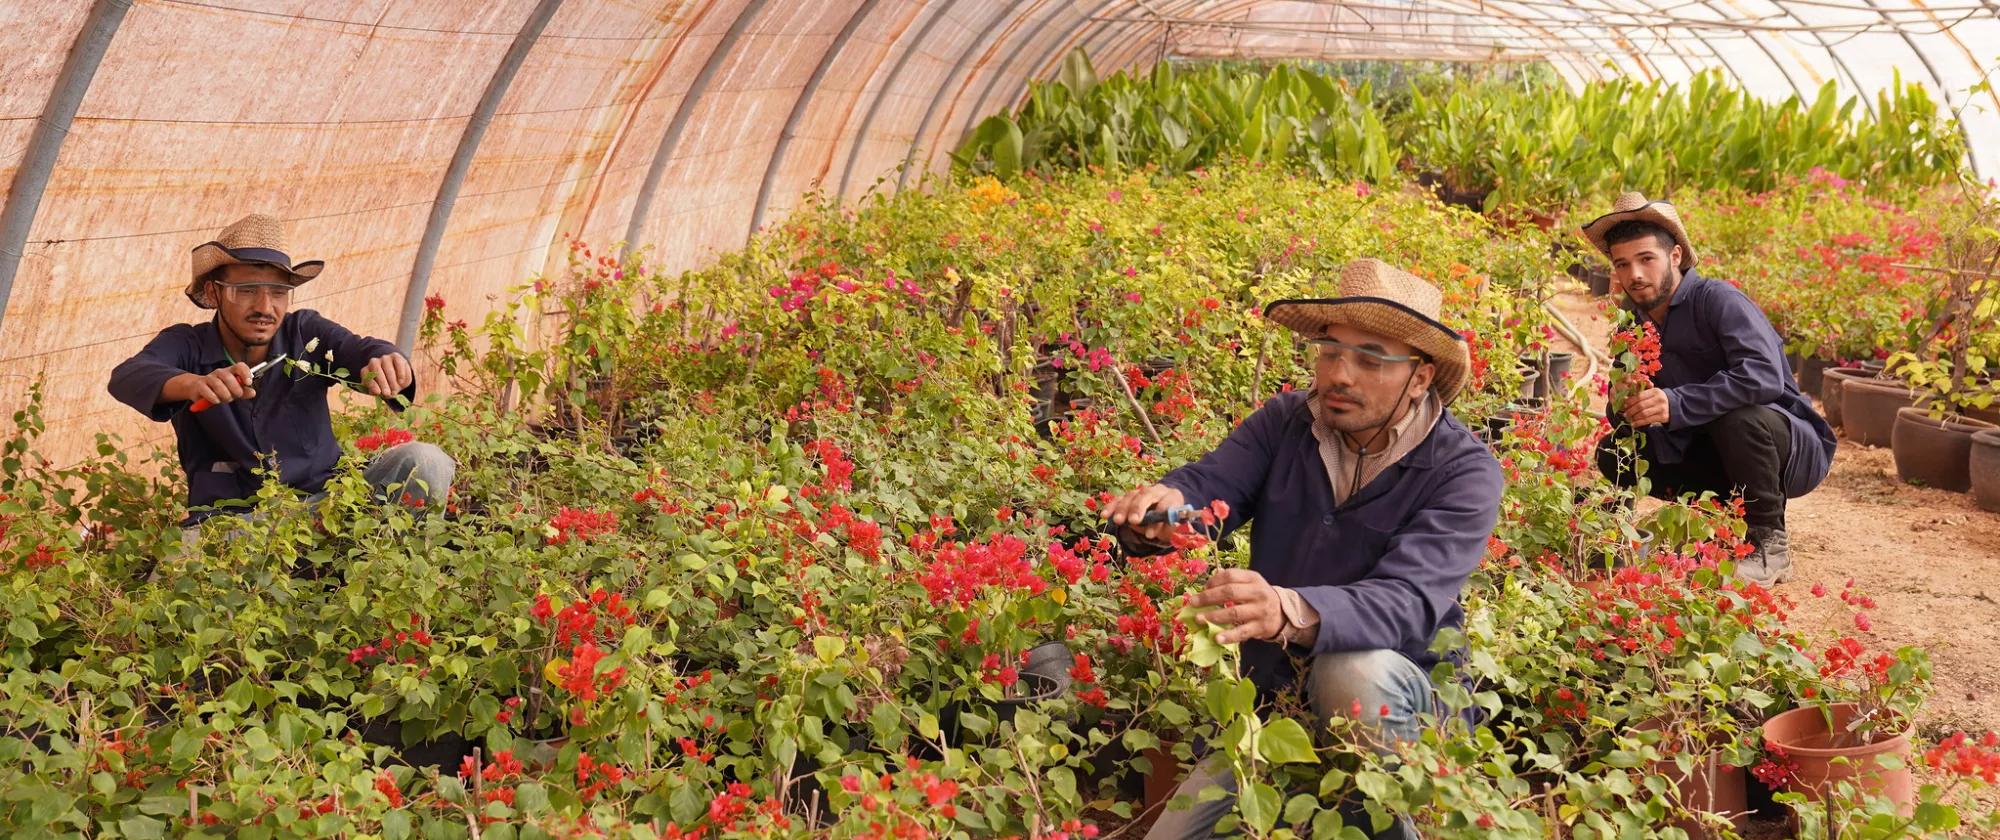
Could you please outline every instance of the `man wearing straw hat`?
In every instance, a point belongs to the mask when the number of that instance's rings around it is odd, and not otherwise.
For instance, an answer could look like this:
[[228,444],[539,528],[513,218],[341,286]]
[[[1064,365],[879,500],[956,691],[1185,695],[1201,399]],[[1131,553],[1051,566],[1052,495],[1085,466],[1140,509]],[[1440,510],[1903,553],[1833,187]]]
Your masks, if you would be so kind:
[[[388,400],[398,412],[416,395],[411,363],[389,341],[357,335],[311,310],[289,310],[295,288],[318,276],[325,265],[317,260],[294,263],[286,250],[284,225],[271,215],[251,214],[230,225],[192,252],[192,278],[184,293],[195,306],[216,313],[208,322],[169,326],[111,373],[110,394],[157,422],[172,422],[188,482],[189,528],[219,513],[244,512],[240,501],[255,495],[264,478],[258,468],[269,468],[286,485],[306,494],[318,493],[333,475],[342,450],[333,435],[327,397],[332,380],[290,363],[273,365],[253,378],[252,368],[280,356],[291,362],[312,362],[317,370],[346,370],[357,390]],[[397,491],[404,500],[417,505],[444,499],[455,471],[452,460],[434,445],[412,441],[378,453],[365,473],[378,492]]]
[[[1440,322],[1440,290],[1379,260],[1364,258],[1341,269],[1336,297],[1277,301],[1266,308],[1265,317],[1296,332],[1315,348],[1312,390],[1276,395],[1240,424],[1217,450],[1113,501],[1104,511],[1130,553],[1165,552],[1171,525],[1143,523],[1146,512],[1224,501],[1230,510],[1220,529],[1226,534],[1254,518],[1249,569],[1220,569],[1191,603],[1215,608],[1205,614],[1225,643],[1241,642],[1245,671],[1267,694],[1302,682],[1313,713],[1322,720],[1363,708],[1362,720],[1381,736],[1378,748],[1419,735],[1420,716],[1442,713],[1427,672],[1440,659],[1430,648],[1439,629],[1460,625],[1462,588],[1487,551],[1504,483],[1495,457],[1447,408],[1466,382],[1470,355],[1458,333]],[[1174,799],[1192,807],[1166,810],[1147,837],[1207,837],[1233,805],[1236,782],[1226,768],[1204,762],[1181,785]],[[1197,795],[1214,784],[1232,795],[1204,802]],[[1385,836],[1415,836],[1410,826],[1398,823]]]
[[[1837,443],[1833,432],[1792,380],[1778,334],[1758,307],[1736,286],[1702,277],[1695,272],[1696,256],[1674,206],[1630,191],[1617,199],[1611,212],[1582,227],[1583,235],[1611,261],[1614,290],[1626,296],[1622,304],[1658,329],[1661,365],[1652,387],[1608,411],[1617,426],[1645,431],[1641,457],[1648,461],[1653,494],[1664,498],[1707,491],[1726,497],[1741,492],[1753,553],[1737,562],[1738,576],[1769,586],[1789,578],[1791,566],[1785,518],[1786,501],[1812,491],[1828,473]],[[1599,448],[1599,466],[1606,476],[1626,487],[1637,483],[1633,465],[1623,462],[1611,436]]]

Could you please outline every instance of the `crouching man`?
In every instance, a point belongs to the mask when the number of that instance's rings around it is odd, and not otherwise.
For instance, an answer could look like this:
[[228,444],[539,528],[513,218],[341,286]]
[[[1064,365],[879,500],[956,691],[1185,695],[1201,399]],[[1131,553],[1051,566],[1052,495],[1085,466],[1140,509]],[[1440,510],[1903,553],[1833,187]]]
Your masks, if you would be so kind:
[[[355,387],[400,409],[415,396],[415,377],[409,361],[389,341],[357,335],[312,310],[290,310],[294,289],[321,273],[322,261],[293,262],[286,252],[284,228],[274,217],[250,214],[192,251],[192,279],[185,293],[196,306],[216,313],[205,323],[171,325],[113,371],[107,388],[113,396],[157,422],[172,422],[188,484],[186,529],[218,514],[248,512],[239,501],[255,496],[263,480],[258,467],[275,467],[281,482],[303,494],[318,494],[333,475],[342,451],[333,434],[327,396],[333,380],[278,364],[251,376],[252,368],[278,356],[344,370],[360,378]],[[454,461],[434,445],[412,441],[378,453],[365,470],[372,486],[413,505],[443,503],[455,473]]]
[[[1278,691],[1302,681],[1314,715],[1324,720],[1358,707],[1369,710],[1365,723],[1378,728],[1380,749],[1418,736],[1419,716],[1441,712],[1428,673],[1439,658],[1429,650],[1439,629],[1462,623],[1461,591],[1483,557],[1496,520],[1504,481],[1497,459],[1447,408],[1468,379],[1468,352],[1458,333],[1440,322],[1440,290],[1406,272],[1369,258],[1344,266],[1333,298],[1280,300],[1267,306],[1265,316],[1317,346],[1311,390],[1272,397],[1205,457],[1115,500],[1104,511],[1129,551],[1140,555],[1165,551],[1170,525],[1141,523],[1146,511],[1223,500],[1230,506],[1224,534],[1254,519],[1249,568],[1219,570],[1192,603],[1216,607],[1205,616],[1221,627],[1220,642],[1241,642],[1243,667],[1264,692]],[[1234,795],[1163,813],[1148,838],[1206,838],[1234,805]],[[1191,800],[1212,784],[1234,793],[1237,782],[1218,761],[1196,766],[1175,794]],[[1412,827],[1398,824],[1384,836],[1414,837]]]

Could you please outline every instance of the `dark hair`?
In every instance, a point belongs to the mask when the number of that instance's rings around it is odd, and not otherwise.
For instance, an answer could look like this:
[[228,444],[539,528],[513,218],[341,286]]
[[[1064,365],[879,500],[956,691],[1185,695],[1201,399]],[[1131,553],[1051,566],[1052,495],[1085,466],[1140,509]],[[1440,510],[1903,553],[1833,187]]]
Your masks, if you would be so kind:
[[1611,246],[1652,236],[1660,246],[1663,253],[1669,254],[1678,243],[1667,229],[1650,221],[1635,219],[1628,219],[1612,226],[1605,234],[1605,245],[1608,250]]

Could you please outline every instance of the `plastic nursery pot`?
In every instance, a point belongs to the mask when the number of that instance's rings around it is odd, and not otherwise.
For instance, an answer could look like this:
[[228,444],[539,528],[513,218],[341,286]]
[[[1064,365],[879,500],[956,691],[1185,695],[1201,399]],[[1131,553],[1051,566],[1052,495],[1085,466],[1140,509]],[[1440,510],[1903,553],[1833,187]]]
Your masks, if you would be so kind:
[[1918,397],[1916,392],[1898,380],[1866,379],[1854,378],[1841,385],[1843,427],[1849,439],[1861,445],[1881,447],[1890,445],[1897,412],[1901,409],[1913,406]]
[[1821,391],[1824,373],[1830,366],[1826,360],[1816,357],[1808,357],[1803,359],[1798,369],[1797,381],[1801,392],[1805,394],[1815,394]]
[[1990,429],[1975,433],[1970,440],[1968,472],[1970,477],[1970,490],[1977,505],[1986,511],[2000,512],[2000,429]]
[[1524,379],[1517,395],[1518,400],[1531,401],[1539,399],[1542,393],[1538,384],[1541,380],[1540,372],[1532,368],[1525,367],[1518,369]]
[[1608,296],[1611,292],[1611,277],[1608,269],[1597,267],[1593,267],[1584,269],[1583,276],[1588,285],[1589,293],[1595,297]]
[[[1697,757],[1688,771],[1683,771],[1677,761],[1670,757],[1649,765],[1650,774],[1666,778],[1679,789],[1679,804],[1687,810],[1724,815],[1739,832],[1745,825],[1748,817],[1748,792],[1745,768],[1724,763],[1717,751]],[[1697,840],[1711,840],[1724,836],[1720,830],[1704,825],[1701,820],[1689,817],[1671,823]],[[1647,720],[1633,727],[1640,731],[1657,731],[1662,728],[1659,720]]]
[[1913,407],[1899,410],[1892,431],[1892,449],[1898,477],[1905,482],[1956,492],[1967,492],[1971,486],[1970,458],[1973,434],[1992,429],[1994,425],[1975,420],[1942,420],[1931,417],[1926,411]]
[[1536,375],[1532,382],[1531,397],[1536,400],[1547,400],[1553,388],[1568,380],[1573,364],[1573,354],[1565,352],[1551,352],[1545,364],[1538,355],[1520,356],[1520,362],[1523,369],[1533,369]]
[[1859,368],[1833,367],[1824,370],[1821,387],[1818,393],[1821,403],[1822,414],[1830,425],[1836,427],[1842,426],[1842,387],[1845,382],[1860,378],[1871,378]]
[[[1841,782],[1852,782],[1865,795],[1888,797],[1905,817],[1913,813],[1915,786],[1909,765],[1911,727],[1900,722],[1888,727],[1892,733],[1869,738],[1848,733],[1861,712],[1855,703],[1839,703],[1824,707],[1793,708],[1770,719],[1762,726],[1765,743],[1782,751],[1782,762],[1791,765],[1787,790],[1804,794],[1810,801],[1821,802]],[[1885,758],[1899,759],[1899,766],[1889,767],[1882,763]]]

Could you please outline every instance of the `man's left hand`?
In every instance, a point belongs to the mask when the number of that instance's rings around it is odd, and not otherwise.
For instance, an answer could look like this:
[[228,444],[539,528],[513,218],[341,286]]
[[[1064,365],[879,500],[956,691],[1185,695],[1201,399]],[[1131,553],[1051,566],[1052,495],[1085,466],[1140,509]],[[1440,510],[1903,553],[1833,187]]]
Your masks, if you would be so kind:
[[1665,391],[1657,388],[1648,388],[1626,402],[1623,413],[1627,422],[1634,428],[1643,428],[1658,425],[1665,425],[1670,421],[1671,403]]
[[1285,622],[1278,590],[1258,573],[1245,569],[1232,568],[1219,571],[1213,575],[1204,590],[1190,597],[1190,603],[1199,606],[1214,606],[1219,608],[1203,613],[1202,617],[1212,624],[1229,628],[1217,634],[1217,641],[1227,644],[1250,640],[1266,640],[1274,638],[1283,627]]
[[373,358],[366,363],[360,374],[363,391],[373,396],[385,398],[398,394],[414,382],[414,372],[409,362],[402,354],[392,352]]

